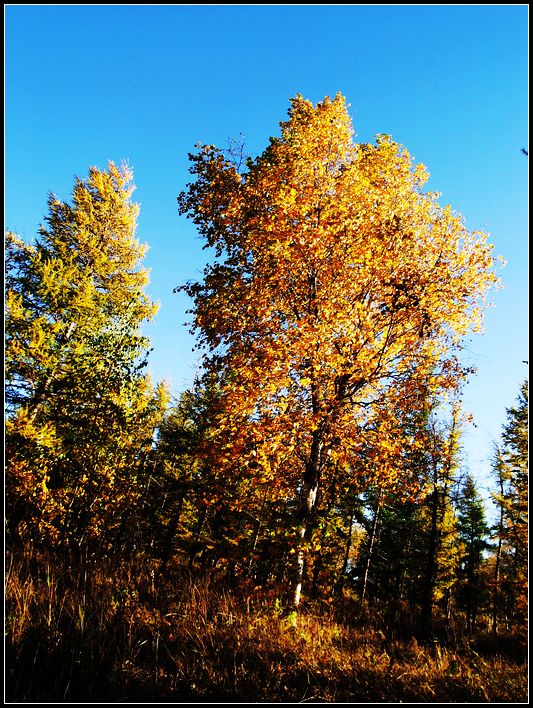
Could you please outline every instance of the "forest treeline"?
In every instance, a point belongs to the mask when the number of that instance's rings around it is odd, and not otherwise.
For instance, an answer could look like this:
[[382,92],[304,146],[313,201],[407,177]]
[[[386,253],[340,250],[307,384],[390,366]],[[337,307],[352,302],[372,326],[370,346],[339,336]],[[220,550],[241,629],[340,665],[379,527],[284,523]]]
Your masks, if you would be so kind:
[[[191,297],[190,324],[202,351],[203,374],[175,400],[145,373],[150,348],[141,328],[158,310],[147,294],[148,274],[142,263],[146,247],[138,242],[131,170],[112,163],[75,182],[71,204],[50,195],[45,223],[32,243],[6,233],[6,494],[8,682],[13,700],[68,700],[84,684],[97,698],[101,680],[88,681],[87,672],[108,676],[112,663],[104,634],[128,619],[129,634],[120,635],[131,675],[145,643],[169,662],[181,612],[163,612],[160,598],[186,594],[190,601],[201,585],[222,602],[239,601],[244,613],[265,612],[296,633],[309,613],[342,627],[367,627],[391,642],[404,638],[449,643],[484,635],[500,656],[506,641],[522,647],[527,635],[528,389],[525,381],[494,449],[491,465],[491,514],[462,455],[462,435],[469,422],[460,405],[461,386],[471,371],[461,363],[461,346],[470,331],[479,331],[489,292],[497,285],[496,264],[484,234],[466,231],[462,218],[422,189],[428,173],[387,136],[379,136],[375,145],[357,145],[342,95],[315,105],[297,95],[280,133],[258,158],[246,158],[241,147],[200,146],[190,157],[193,180],[178,197],[180,213],[193,219],[212,257],[201,280],[180,286]],[[100,601],[100,622],[87,643],[90,660],[77,645]],[[183,669],[181,689],[192,701],[195,689]],[[133,627],[143,627],[138,647],[132,639]],[[48,671],[56,672],[48,693],[44,686]]]

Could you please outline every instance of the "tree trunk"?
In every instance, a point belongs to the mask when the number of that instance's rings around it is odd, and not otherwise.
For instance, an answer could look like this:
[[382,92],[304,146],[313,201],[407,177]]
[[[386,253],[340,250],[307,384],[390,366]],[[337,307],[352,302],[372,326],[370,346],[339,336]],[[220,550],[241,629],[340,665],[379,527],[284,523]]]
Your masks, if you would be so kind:
[[426,567],[423,582],[423,594],[421,616],[421,622],[423,631],[428,634],[431,632],[433,617],[433,601],[435,585],[437,552],[438,550],[438,508],[439,496],[437,487],[435,482],[431,498],[431,524]]
[[246,577],[250,577],[255,563],[256,571],[257,569],[257,564],[254,560],[254,556],[257,546],[260,532],[261,528],[261,523],[260,519],[255,519],[256,523],[256,527],[253,540],[252,547],[250,553],[250,559],[248,564],[248,568],[246,573]]
[[369,573],[377,531],[381,504],[382,491],[380,487],[378,494],[376,505],[368,547],[367,556],[364,569],[360,603],[361,608],[363,607],[366,597]]
[[179,498],[177,508],[168,525],[166,532],[161,555],[161,565],[159,570],[159,574],[164,576],[166,572],[167,566],[170,559],[172,549],[172,545],[178,526],[183,506],[185,493],[182,493]]
[[318,489],[318,481],[316,478],[313,482],[304,481],[303,496],[301,512],[301,521],[298,532],[298,539],[296,555],[296,577],[293,595],[293,605],[294,609],[298,609],[300,603],[305,563],[305,553],[304,544],[312,512],[315,506]]
[[[494,574],[494,585],[492,601],[492,630],[494,634],[497,634],[498,629],[497,629],[500,595],[500,591],[499,587],[500,583],[500,569],[501,563],[502,541],[503,528],[504,512],[503,505],[500,501],[500,514],[498,530],[498,543],[496,555]],[[500,478],[500,489],[501,495],[503,498],[503,482]]]
[[293,594],[293,609],[297,610],[300,603],[304,571],[305,563],[305,551],[304,544],[306,536],[316,502],[319,484],[319,475],[320,455],[321,445],[318,434],[314,434],[309,459],[306,465],[303,482],[302,496],[296,553],[295,580]]
[[446,593],[445,608],[446,626],[450,626],[449,625],[451,618],[452,595],[451,590],[450,588],[447,588]]
[[354,516],[353,512],[350,517],[348,532],[343,561],[338,580],[332,590],[332,594],[339,593],[341,592],[344,586],[346,570],[347,571],[352,544],[353,536],[353,530]]

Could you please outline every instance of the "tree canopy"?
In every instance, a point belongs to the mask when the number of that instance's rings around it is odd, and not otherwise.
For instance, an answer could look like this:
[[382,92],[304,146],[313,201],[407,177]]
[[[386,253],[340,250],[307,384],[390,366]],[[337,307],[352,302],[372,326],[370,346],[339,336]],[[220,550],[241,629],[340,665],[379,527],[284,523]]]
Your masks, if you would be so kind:
[[218,424],[220,433],[211,450],[223,476],[237,464],[256,480],[275,486],[282,493],[303,487],[303,515],[314,507],[323,473],[334,468],[355,485],[396,484],[402,473],[397,464],[401,450],[418,442],[402,435],[401,419],[429,398],[458,388],[467,371],[457,358],[465,334],[479,330],[488,292],[497,282],[491,250],[484,233],[468,231],[460,214],[438,204],[436,193],[422,191],[428,175],[423,165],[414,166],[408,151],[387,136],[379,135],[375,145],[356,144],[345,100],[340,94],[314,105],[300,96],[293,98],[288,120],[281,123],[281,137],[272,138],[264,153],[247,161],[244,170],[224,151],[208,144],[190,156],[194,180],[179,197],[180,212],[191,217],[214,254],[201,280],[182,287],[193,298],[193,329],[205,351],[204,366],[221,381]]
[[141,323],[154,315],[157,307],[143,291],[148,282],[148,271],[141,265],[146,249],[135,237],[138,206],[130,200],[133,190],[131,169],[110,163],[106,171],[91,167],[87,180],[76,179],[71,205],[49,195],[49,213],[34,243],[27,244],[14,234],[7,233],[6,304],[6,402],[9,413],[7,428],[7,478],[10,530],[17,533],[29,528],[36,539],[45,536],[64,540],[97,538],[122,524],[118,510],[126,508],[134,499],[135,464],[143,447],[151,445],[154,424],[165,397],[162,387],[155,392],[144,372],[149,341],[140,332]]

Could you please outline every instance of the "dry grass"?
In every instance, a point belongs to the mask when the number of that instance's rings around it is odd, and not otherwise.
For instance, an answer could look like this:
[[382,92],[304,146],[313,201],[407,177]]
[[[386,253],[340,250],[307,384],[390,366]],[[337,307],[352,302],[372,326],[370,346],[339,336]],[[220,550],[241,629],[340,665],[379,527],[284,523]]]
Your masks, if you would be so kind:
[[485,638],[446,647],[440,644],[387,638],[381,630],[334,620],[333,610],[303,614],[294,622],[283,617],[272,598],[253,592],[238,596],[176,568],[172,577],[158,583],[149,562],[88,564],[81,570],[51,558],[8,558],[6,584],[6,698],[8,702],[158,702],[527,702],[527,671],[524,654]]

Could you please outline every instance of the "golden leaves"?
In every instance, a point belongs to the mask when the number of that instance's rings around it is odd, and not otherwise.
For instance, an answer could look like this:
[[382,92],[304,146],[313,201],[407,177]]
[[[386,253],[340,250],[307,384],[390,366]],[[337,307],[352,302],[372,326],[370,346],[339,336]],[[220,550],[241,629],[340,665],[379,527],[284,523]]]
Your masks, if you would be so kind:
[[[293,99],[288,120],[281,124],[281,138],[272,139],[264,153],[248,163],[248,171],[235,178],[236,168],[212,145],[193,158],[192,171],[197,180],[180,197],[180,209],[194,220],[209,245],[217,247],[217,262],[207,266],[204,281],[182,288],[193,297],[196,330],[215,355],[207,363],[222,380],[231,372],[231,381],[225,386],[221,405],[228,413],[228,436],[223,453],[231,458],[231,441],[238,426],[241,443],[253,432],[261,438],[256,461],[271,456],[281,469],[301,469],[313,440],[322,439],[323,465],[361,466],[361,436],[370,446],[384,476],[395,478],[394,456],[401,451],[398,433],[373,424],[389,415],[376,402],[389,401],[391,422],[400,420],[424,391],[439,392],[453,389],[463,377],[454,352],[462,337],[480,324],[485,297],[497,281],[485,234],[467,231],[460,216],[438,205],[436,193],[421,191],[429,176],[423,164],[414,166],[410,153],[387,136],[378,136],[376,145],[356,145],[344,97],[339,95],[315,105],[299,96]],[[291,451],[282,460],[279,450]]]
[[15,238],[8,238],[11,261],[6,302],[6,377],[8,381],[7,470],[13,484],[9,502],[17,506],[27,493],[18,482],[20,470],[31,470],[40,499],[26,510],[33,523],[51,524],[82,537],[87,530],[65,515],[85,505],[94,521],[94,531],[121,517],[113,512],[137,495],[134,469],[141,449],[149,443],[164,400],[163,389],[154,390],[140,370],[147,341],[139,332],[140,323],[154,314],[156,307],[141,290],[147,281],[147,271],[140,265],[145,249],[134,239],[138,206],[131,203],[131,170],[110,163],[106,172],[91,167],[88,178],[75,183],[72,206],[50,197],[47,224],[32,248]]

